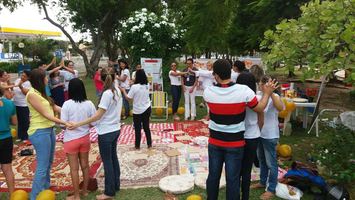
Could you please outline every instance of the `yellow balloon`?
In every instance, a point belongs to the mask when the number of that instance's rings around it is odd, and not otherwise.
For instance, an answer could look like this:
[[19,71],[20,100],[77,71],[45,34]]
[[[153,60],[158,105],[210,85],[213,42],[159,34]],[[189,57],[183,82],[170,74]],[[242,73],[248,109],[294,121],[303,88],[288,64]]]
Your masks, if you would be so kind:
[[292,154],[292,150],[290,146],[286,144],[281,145],[278,149],[278,153],[281,157],[285,157],[286,158],[291,156]]
[[157,114],[155,115],[162,116],[163,112],[163,109],[161,108],[156,108],[155,113]]
[[16,190],[16,191],[12,193],[10,200],[28,200],[29,198],[29,196],[27,192],[23,190]]
[[49,190],[44,190],[38,194],[36,200],[55,200],[55,193],[51,190],[47,189]]
[[296,108],[296,106],[294,102],[287,102],[286,106],[286,110],[290,112],[293,112]]
[[177,111],[177,113],[181,115],[185,113],[185,111],[184,107],[179,107]]
[[11,134],[13,138],[16,138],[17,136],[17,130],[15,129],[11,129]]
[[170,106],[168,109],[168,114],[172,114],[173,112],[172,108]]
[[202,200],[202,197],[199,195],[194,194],[189,196],[188,196],[186,200]]

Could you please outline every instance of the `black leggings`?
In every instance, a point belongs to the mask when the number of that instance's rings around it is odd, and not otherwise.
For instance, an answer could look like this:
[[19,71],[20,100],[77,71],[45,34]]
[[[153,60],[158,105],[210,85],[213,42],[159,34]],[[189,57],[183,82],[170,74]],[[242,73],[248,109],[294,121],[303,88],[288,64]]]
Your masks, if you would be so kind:
[[246,144],[244,148],[244,153],[243,157],[241,173],[240,172],[241,180],[242,200],[248,200],[249,198],[249,194],[251,175],[251,171],[254,160],[256,156],[256,153],[260,138],[257,138],[253,139],[246,139],[245,138]]
[[182,90],[182,86],[171,85],[171,91],[173,99],[172,110],[173,110],[173,114],[175,114],[176,113],[178,109],[181,96]]
[[145,133],[148,147],[151,147],[152,145],[151,133],[150,130],[149,125],[149,121],[151,113],[151,107],[148,108],[148,109],[141,114],[133,114],[133,119],[135,131],[135,146],[136,148],[140,148],[141,135],[141,131],[142,125],[143,123],[143,129]]
[[18,138],[22,140],[28,140],[28,133],[27,133],[29,126],[30,121],[29,120],[29,108],[27,107],[22,107],[16,106],[16,110],[18,122]]

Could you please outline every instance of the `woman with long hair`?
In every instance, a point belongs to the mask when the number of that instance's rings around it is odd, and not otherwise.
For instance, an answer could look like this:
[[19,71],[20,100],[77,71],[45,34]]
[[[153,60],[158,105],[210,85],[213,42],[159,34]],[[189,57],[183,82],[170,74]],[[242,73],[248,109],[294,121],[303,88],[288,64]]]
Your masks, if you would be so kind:
[[29,140],[33,145],[36,152],[36,156],[37,164],[30,197],[31,200],[35,200],[37,195],[43,190],[50,188],[50,169],[54,158],[55,146],[56,141],[54,127],[55,123],[67,126],[69,125],[68,123],[55,117],[55,112],[60,113],[60,107],[56,106],[51,98],[46,95],[45,88],[48,81],[44,70],[38,69],[31,70],[30,79],[29,78],[32,88],[28,92],[26,96],[26,100],[30,113],[30,125],[28,130]]
[[182,87],[181,76],[182,76],[188,73],[186,72],[181,72],[178,70],[177,69],[177,65],[175,62],[171,63],[171,69],[169,72],[169,77],[171,85],[171,91],[173,103],[172,101],[172,107],[173,119],[177,121],[181,120],[177,114],[177,112],[179,105],[179,104],[181,97],[182,91]]
[[28,138],[28,133],[27,133],[29,126],[29,110],[25,99],[27,93],[31,87],[31,85],[28,79],[29,79],[30,75],[30,71],[23,71],[20,78],[15,81],[14,94],[13,101],[16,107],[16,112],[18,120],[18,130],[17,128],[18,137],[20,140],[25,141],[27,142]]
[[121,88],[121,91],[124,95],[127,100],[133,100],[133,118],[135,133],[135,148],[140,150],[141,134],[142,124],[145,133],[147,142],[148,148],[152,148],[152,143],[151,134],[149,126],[149,120],[151,113],[151,104],[149,96],[149,89],[147,77],[144,70],[141,69],[136,71],[135,83],[131,87],[129,93],[127,94],[124,88]]
[[[263,125],[263,113],[258,113],[249,108],[246,108],[245,123],[245,133],[244,131],[245,144],[242,163],[242,166],[240,174],[241,180],[241,184],[242,200],[248,200],[249,198],[251,174],[252,165],[256,159],[256,154],[260,139],[260,131]],[[237,77],[236,83],[248,86],[256,94],[256,82],[255,78],[253,74],[249,72],[243,72]],[[258,102],[262,97],[257,96]]]
[[68,129],[73,130],[79,127],[98,121],[96,125],[98,133],[98,139],[100,154],[104,167],[105,183],[105,187],[104,194],[98,195],[96,197],[97,200],[104,200],[113,199],[115,195],[120,189],[120,170],[119,163],[117,155],[117,142],[120,132],[120,117],[122,106],[122,97],[121,93],[118,88],[114,87],[115,73],[112,68],[104,68],[101,72],[101,78],[104,82],[104,87],[102,95],[99,101],[98,109],[95,114],[91,117],[87,119],[80,122],[74,123]]
[[[79,164],[82,171],[83,179],[83,183],[82,193],[84,196],[87,195],[87,190],[89,179],[89,165],[88,158],[89,160],[90,140],[90,133],[89,135],[90,124],[79,127],[74,130],[65,130],[64,135],[64,150],[67,155],[69,163],[72,181],[74,192],[72,196],[68,196],[66,200],[80,200],[79,185]],[[85,87],[83,82],[79,78],[75,78],[69,81],[68,92],[69,100],[64,103],[61,112],[61,119],[64,121],[81,121],[91,117],[95,114],[96,110],[94,104],[90,101],[87,98]]]
[[[125,89],[126,93],[128,93],[130,89],[130,76],[129,67],[127,62],[123,60],[120,60],[119,63],[120,71],[120,75],[116,77],[120,82],[119,86]],[[125,110],[125,111],[124,115],[122,119],[126,119],[129,116],[130,108],[129,102],[124,98],[123,99],[123,103]]]
[[14,175],[11,163],[12,163],[13,149],[13,140],[12,140],[10,124],[15,125],[17,124],[17,121],[15,109],[13,102],[3,97],[4,89],[0,88],[0,153],[0,161],[1,169],[4,174],[7,186],[9,190],[10,196],[14,191]]

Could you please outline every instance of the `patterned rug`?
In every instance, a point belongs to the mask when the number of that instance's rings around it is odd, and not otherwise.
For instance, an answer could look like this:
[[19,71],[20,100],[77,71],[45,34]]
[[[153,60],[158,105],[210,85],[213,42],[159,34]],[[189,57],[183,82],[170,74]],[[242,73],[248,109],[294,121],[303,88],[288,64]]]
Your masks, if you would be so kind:
[[201,121],[183,121],[181,122],[174,122],[174,126],[175,130],[181,130],[187,133],[192,137],[203,136],[209,137],[209,132],[208,125],[204,123]]
[[[118,156],[120,164],[121,174],[121,188],[129,188],[152,187],[157,187],[160,179],[166,176],[178,174],[179,170],[178,157],[168,157],[164,152],[170,148],[163,144],[161,145],[155,145],[152,150],[147,150],[145,147],[140,150],[136,150],[130,145],[122,145],[118,146]],[[98,168],[96,177],[99,185],[99,189],[104,190],[104,171],[102,165]],[[101,162],[100,158],[98,156],[98,162]]]
[[[15,176],[15,187],[18,189],[24,189],[28,191],[32,188],[32,181],[36,167],[36,162],[35,155],[29,156],[18,156],[21,150],[29,148],[33,148],[32,146],[28,147],[29,146],[20,145],[14,147],[14,159],[12,163],[13,168]],[[70,190],[72,185],[70,174],[70,170],[66,155],[64,152],[62,143],[57,143],[56,146],[54,161],[52,165],[51,176],[51,189],[55,191],[63,191]],[[99,154],[98,146],[94,142],[91,146],[89,157],[89,165],[92,167],[96,160]],[[3,192],[7,190],[4,174],[0,170],[0,192]]]
[[[170,123],[151,123],[150,126],[151,131],[153,138],[153,142],[158,144],[161,143],[165,143],[164,141],[168,138],[173,139],[172,135],[168,132],[175,129],[174,128],[174,124]],[[124,125],[121,127],[121,131],[120,136],[118,140],[118,144],[134,144],[135,138],[134,130],[133,125]],[[95,127],[94,127],[90,129],[90,138],[91,142],[97,142],[98,138],[98,135]],[[63,131],[57,135],[56,139],[59,143],[59,141],[63,141],[64,132]],[[146,140],[145,135],[143,129],[142,131],[142,142],[146,144]]]

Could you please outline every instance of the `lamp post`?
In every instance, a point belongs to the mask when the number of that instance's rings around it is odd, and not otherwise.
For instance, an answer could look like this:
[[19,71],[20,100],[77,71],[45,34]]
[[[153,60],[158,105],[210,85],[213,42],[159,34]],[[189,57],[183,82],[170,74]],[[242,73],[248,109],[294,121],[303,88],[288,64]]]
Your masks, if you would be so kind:
[[21,55],[22,65],[24,65],[24,60],[23,49],[25,46],[23,42],[20,42],[18,45],[18,46],[20,50]]

